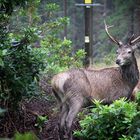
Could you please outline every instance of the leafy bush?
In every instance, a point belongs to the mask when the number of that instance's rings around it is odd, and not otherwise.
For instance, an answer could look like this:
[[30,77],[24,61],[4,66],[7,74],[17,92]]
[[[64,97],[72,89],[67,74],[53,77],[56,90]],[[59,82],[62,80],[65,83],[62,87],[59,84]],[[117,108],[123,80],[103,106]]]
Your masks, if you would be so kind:
[[[73,66],[78,66],[82,64],[81,60],[84,55],[84,51],[80,50],[74,54],[72,52],[72,42],[66,39],[62,39],[61,34],[65,24],[68,24],[69,19],[65,17],[57,18],[55,11],[58,12],[59,6],[55,4],[49,4],[45,7],[47,12],[43,16],[42,21],[37,20],[40,14],[38,10],[39,4],[39,0],[31,1],[27,2],[27,9],[15,10],[16,18],[11,18],[11,30],[6,31],[6,26],[7,25],[3,24],[3,29],[1,30],[2,40],[0,51],[0,102],[7,108],[16,108],[23,97],[28,97],[34,95],[38,92],[38,88],[37,84],[39,77],[40,72],[46,68],[47,75],[53,75],[53,74],[66,69]],[[3,16],[6,19],[1,23],[6,23],[10,17],[4,13]],[[34,45],[37,41],[39,43],[39,47],[35,49]],[[48,18],[48,20],[44,22],[44,18]],[[17,28],[15,30],[15,23]],[[29,15],[25,17],[25,15]],[[17,22],[14,21],[17,20]]]
[[106,65],[110,65],[114,62],[111,61],[115,59],[115,55],[113,51],[113,54],[111,51],[109,54],[104,57],[103,61]]
[[[37,39],[38,35],[37,34],[37,28],[29,26],[24,28],[23,27],[18,30],[10,28],[7,28],[7,26],[11,25],[9,22],[14,9],[18,4],[22,7],[23,7],[29,3],[31,2],[27,0],[23,1],[24,0],[17,0],[15,1],[2,1],[0,2],[1,6],[0,5],[1,9],[0,18],[1,19],[0,24],[1,28],[0,29],[0,37],[1,41],[0,46],[0,102],[3,107],[6,108],[12,109],[17,107],[23,96],[29,96],[33,94],[37,93],[38,89],[36,85],[37,85],[38,74],[44,67],[42,60],[35,53],[35,49],[31,46],[33,42]],[[18,22],[16,22],[17,26]],[[36,0],[37,3],[38,0]],[[17,11],[19,10],[14,10]]]
[[1,85],[0,92],[0,101],[5,102],[6,102],[8,106],[7,107],[13,108],[17,107],[18,104],[21,100],[23,96],[30,96],[33,94],[37,93],[37,87],[36,85],[40,70],[44,68],[44,65],[42,61],[36,54],[34,50],[30,45],[34,37],[34,33],[32,30],[28,29],[24,31],[25,37],[19,39],[19,36],[16,38],[10,36],[9,38],[9,42],[12,41],[14,39],[15,44],[12,45],[9,43],[9,47],[7,44],[7,48],[3,49],[1,55],[1,62],[0,69],[1,73],[0,78]]
[[[2,27],[0,31],[1,35],[0,54],[0,101],[6,105],[6,107],[15,108],[21,100],[23,96],[30,96],[38,92],[37,81],[39,78],[39,73],[45,68],[48,75],[53,75],[53,74],[66,69],[73,66],[77,66],[82,65],[82,59],[84,55],[84,51],[80,50],[74,54],[72,52],[72,42],[66,39],[62,39],[61,35],[65,25],[69,23],[69,19],[65,17],[58,18],[56,15],[59,9],[58,5],[51,3],[44,6],[47,12],[43,16],[44,18],[37,19],[40,17],[40,13],[38,9],[39,7],[40,0],[35,0],[34,2],[30,1],[26,3],[26,11],[22,8],[14,11],[12,18],[10,18],[9,14],[4,13],[0,15],[2,19],[1,23]],[[7,30],[6,26],[6,22],[10,20],[10,28],[13,30]],[[38,41],[39,45],[39,48],[33,48],[33,44]],[[43,21],[46,17],[48,20]],[[15,30],[15,24],[17,28]]]
[[[137,129],[137,135],[136,132],[132,126],[134,125],[133,122],[135,122],[136,118],[138,118],[137,105],[136,103],[129,102],[124,100],[124,99],[114,101],[111,105],[103,105],[98,101],[94,101],[96,107],[92,109],[90,114],[86,115],[84,119],[80,121],[81,130],[77,131],[73,134],[76,134],[74,135],[84,140],[103,140],[108,139],[106,140],[121,139],[126,139],[124,140],[130,139],[133,137],[137,137],[138,135],[139,130],[138,125],[135,128],[136,131]],[[133,129],[133,134],[131,133],[132,131]],[[138,120],[137,123],[135,124],[138,124]]]
[[66,39],[62,40],[58,38],[52,37],[46,38],[46,39],[42,41],[42,45],[44,48],[45,49],[47,58],[46,57],[47,63],[46,70],[48,75],[52,75],[61,71],[63,71],[69,68],[75,67],[79,67],[82,66],[82,60],[85,54],[83,50],[79,50],[74,54],[72,54],[72,50],[71,41]]
[[64,38],[63,40],[62,35],[62,33],[66,24],[69,24],[69,18],[65,17],[59,17],[59,18],[55,15],[55,11],[57,12],[59,8],[59,6],[51,3],[47,5],[46,9],[48,13],[52,13],[48,15],[51,20],[46,23],[45,22],[41,28],[43,32],[44,36],[44,37],[41,41],[41,45],[44,50],[45,53],[46,51],[46,61],[47,65],[46,68],[46,72],[48,75],[52,75],[61,71],[63,71],[69,68],[82,66],[82,59],[84,58],[85,54],[84,50],[81,49],[77,51],[76,50],[75,54],[72,45],[72,41],[68,39]]
[[16,133],[13,139],[14,140],[38,140],[38,138],[32,133],[29,132],[24,134]]
[[138,109],[140,112],[140,92],[137,92],[136,95],[136,101],[138,105]]
[[129,135],[130,133],[131,137],[132,135],[135,140],[139,140],[140,138],[140,112],[138,112],[136,116],[132,119],[132,122],[131,126],[129,130]]

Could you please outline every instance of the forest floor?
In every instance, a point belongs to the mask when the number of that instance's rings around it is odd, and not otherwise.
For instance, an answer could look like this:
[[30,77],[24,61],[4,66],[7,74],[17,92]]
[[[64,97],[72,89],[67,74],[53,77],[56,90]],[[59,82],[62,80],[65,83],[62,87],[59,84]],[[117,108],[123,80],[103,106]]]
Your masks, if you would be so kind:
[[[21,102],[19,110],[13,113],[14,112],[9,112],[5,113],[5,116],[1,119],[0,120],[0,140],[5,137],[12,138],[16,131],[17,132],[23,133],[26,132],[33,132],[39,139],[40,140],[58,140],[58,122],[59,114],[56,101],[53,97],[52,95],[51,88],[48,84],[47,86],[44,82],[46,81],[43,81],[42,87],[44,91],[45,89],[46,94],[41,97],[33,97],[32,99],[28,100],[27,99]],[[78,126],[78,121],[74,120],[76,121],[73,123],[72,129],[74,130],[78,129],[79,125]],[[39,119],[40,116],[44,117],[46,116],[47,117],[46,121]],[[76,140],[76,138],[73,139]]]

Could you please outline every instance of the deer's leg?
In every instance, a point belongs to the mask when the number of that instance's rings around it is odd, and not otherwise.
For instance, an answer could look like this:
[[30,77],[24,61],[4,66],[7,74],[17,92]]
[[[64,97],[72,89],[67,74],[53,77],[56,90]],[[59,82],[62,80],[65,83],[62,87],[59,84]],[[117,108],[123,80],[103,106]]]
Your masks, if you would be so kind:
[[70,140],[72,140],[72,133],[71,129],[72,123],[73,121],[80,109],[83,104],[83,98],[81,97],[82,98],[79,97],[75,97],[77,98],[72,98],[70,101],[69,107],[69,111],[66,119],[66,126],[68,138]]
[[57,100],[59,104],[61,103],[61,99],[59,95],[60,93],[55,91],[53,88],[52,91]]
[[64,139],[65,129],[65,124],[66,118],[68,114],[69,109],[67,105],[68,104],[63,104],[61,108],[61,111],[59,121],[59,130],[60,140],[63,140]]

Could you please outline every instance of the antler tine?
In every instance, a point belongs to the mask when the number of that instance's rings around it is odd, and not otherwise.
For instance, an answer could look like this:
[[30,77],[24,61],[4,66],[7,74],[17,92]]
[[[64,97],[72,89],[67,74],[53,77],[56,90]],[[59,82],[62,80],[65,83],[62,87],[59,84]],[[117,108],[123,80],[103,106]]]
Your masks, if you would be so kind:
[[130,44],[132,44],[131,41],[133,40],[134,36],[134,35],[133,33],[128,42]]
[[120,42],[116,40],[113,36],[111,36],[108,30],[108,28],[114,27],[112,26],[114,25],[110,26],[107,25],[105,20],[104,19],[105,30],[110,39],[118,45],[120,45]]
[[140,41],[139,38],[140,40],[140,36],[138,36],[138,37],[131,41],[130,43],[133,44],[139,41]]

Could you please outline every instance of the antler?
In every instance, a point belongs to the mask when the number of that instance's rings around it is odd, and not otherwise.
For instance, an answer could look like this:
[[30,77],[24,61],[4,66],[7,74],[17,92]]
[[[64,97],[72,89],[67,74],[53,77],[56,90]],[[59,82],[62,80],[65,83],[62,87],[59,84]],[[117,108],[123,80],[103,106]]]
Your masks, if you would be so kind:
[[140,42],[139,38],[140,40],[140,36],[138,36],[138,37],[130,41],[130,44],[133,44],[138,42],[139,40]]
[[106,25],[106,21],[104,19],[105,29],[105,30],[110,39],[118,45],[122,45],[120,44],[122,43],[117,40],[112,36],[110,34],[108,30],[108,28],[114,27],[112,26],[114,25],[110,26]]
[[134,36],[134,34],[132,34],[132,35],[129,39],[128,43],[131,45],[132,44],[131,41],[133,40]]

